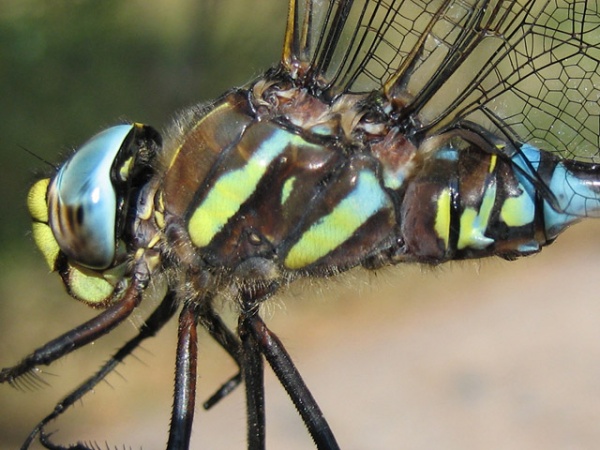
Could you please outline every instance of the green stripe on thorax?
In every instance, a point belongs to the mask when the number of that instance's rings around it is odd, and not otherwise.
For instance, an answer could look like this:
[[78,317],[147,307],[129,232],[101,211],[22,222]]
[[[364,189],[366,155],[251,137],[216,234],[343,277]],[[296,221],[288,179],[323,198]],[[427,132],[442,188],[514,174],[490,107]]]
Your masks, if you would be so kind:
[[358,174],[356,185],[343,200],[333,207],[331,212],[314,223],[306,230],[288,252],[284,262],[285,266],[289,269],[298,269],[308,266],[326,255],[351,238],[358,228],[377,212],[386,207],[391,207],[389,199],[381,187],[378,179],[372,171],[363,168]]
[[[216,234],[220,232],[228,221],[238,212],[240,208],[254,193],[260,181],[267,171],[269,166],[291,146],[299,147],[306,146],[313,146],[299,136],[283,129],[258,123],[254,125],[250,138],[244,135],[233,153],[237,156],[241,155],[247,158],[244,164],[232,170],[226,170],[219,174],[212,182],[212,186],[204,198],[190,216],[188,230],[193,244],[198,247],[203,247],[209,244]],[[257,144],[252,143],[258,134],[264,133],[265,129],[269,133]],[[222,164],[226,165],[229,162],[226,157]]]

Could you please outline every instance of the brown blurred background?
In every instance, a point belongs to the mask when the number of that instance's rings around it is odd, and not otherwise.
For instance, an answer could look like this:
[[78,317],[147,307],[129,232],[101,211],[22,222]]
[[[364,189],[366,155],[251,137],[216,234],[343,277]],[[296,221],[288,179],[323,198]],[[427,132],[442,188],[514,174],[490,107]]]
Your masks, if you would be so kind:
[[[589,222],[573,228],[540,255],[511,263],[495,260],[457,264],[433,270],[416,267],[399,267],[368,275],[353,272],[332,283],[296,284],[269,309],[268,324],[283,340],[323,410],[343,449],[595,449],[600,441],[600,304],[598,297],[600,257],[600,223]],[[283,1],[198,0],[94,1],[0,0],[0,187],[0,300],[0,367],[10,366],[31,350],[95,314],[66,295],[57,276],[50,275],[31,241],[25,203],[27,188],[46,165],[22,150],[23,146],[54,164],[94,133],[122,118],[166,127],[174,112],[257,76],[279,58],[286,8]],[[79,439],[128,448],[164,449],[171,399],[176,325],[175,320],[58,422],[49,426],[64,444]],[[0,449],[17,449],[33,426],[72,388],[91,373],[132,334],[144,316],[140,315],[99,341],[44,369],[50,387],[22,392],[0,385]],[[245,448],[245,408],[241,389],[208,412],[197,408],[192,448]],[[267,369],[267,448],[311,449],[311,441],[282,389]],[[200,335],[199,403],[236,371],[232,362],[206,335]]]

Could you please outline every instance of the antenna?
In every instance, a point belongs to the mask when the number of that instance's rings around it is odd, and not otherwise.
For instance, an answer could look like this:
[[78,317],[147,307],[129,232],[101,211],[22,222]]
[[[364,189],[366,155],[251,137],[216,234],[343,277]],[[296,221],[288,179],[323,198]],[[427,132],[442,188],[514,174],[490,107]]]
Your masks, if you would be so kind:
[[58,170],[59,168],[58,166],[54,164],[43,158],[34,152],[23,146],[19,144],[17,144],[19,148],[20,148],[27,153],[32,156],[36,159],[42,162],[47,165],[51,166],[53,169]]

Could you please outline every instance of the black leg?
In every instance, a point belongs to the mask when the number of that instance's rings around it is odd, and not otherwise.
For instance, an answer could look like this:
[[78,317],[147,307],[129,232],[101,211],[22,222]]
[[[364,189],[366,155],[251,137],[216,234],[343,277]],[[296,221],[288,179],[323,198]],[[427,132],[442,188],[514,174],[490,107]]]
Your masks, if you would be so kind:
[[[242,339],[244,355],[244,378],[247,394],[249,426],[249,443],[252,436],[250,432],[252,426],[256,427],[254,433],[262,436],[263,443],[260,449],[264,448],[264,393],[262,355],[265,357],[294,404],[319,450],[339,450],[339,446],[330,428],[319,407],[285,349],[283,345],[276,335],[269,330],[258,314],[260,303],[267,298],[277,289],[277,285],[270,285],[241,292],[240,300],[242,312],[240,320],[239,332]],[[260,374],[251,371],[252,367],[249,361],[260,360],[260,369],[256,369]],[[254,396],[261,409],[250,402]],[[257,415],[252,423],[252,414]],[[251,406],[255,407],[257,412],[252,411]]]
[[[102,450],[97,444],[93,443],[88,445],[81,443],[74,444],[67,447],[63,447],[55,444],[50,440],[51,434],[47,434],[42,430],[40,433],[40,441],[45,448],[49,450]],[[25,449],[25,447],[22,447],[21,450]]]
[[249,450],[265,450],[265,416],[264,393],[264,368],[262,356],[259,348],[253,338],[248,329],[248,318],[242,317],[239,326],[239,331],[242,342],[242,370],[245,386],[247,409],[247,441]]
[[[136,336],[131,339],[116,352],[93,376],[89,378],[60,402],[56,406],[53,412],[47,416],[34,428],[21,448],[21,450],[26,450],[33,441],[38,433],[40,433],[40,440],[46,448],[53,449],[66,449],[63,447],[57,446],[50,441],[50,436],[44,433],[44,427],[49,423],[57,418],[92,389],[112,371],[146,339],[155,336],[158,331],[171,319],[177,308],[174,294],[171,291],[144,323]],[[79,449],[89,449],[81,444],[77,444]],[[71,449],[74,447],[67,447]]]
[[242,371],[245,387],[247,410],[247,438],[249,450],[264,450],[266,445],[265,416],[264,371],[264,363],[260,348],[253,335],[251,328],[251,321],[258,314],[260,303],[276,291],[278,287],[274,284],[265,286],[254,286],[241,290],[239,299],[240,309],[240,314],[238,322],[238,331],[242,344]]
[[220,388],[203,403],[203,409],[208,410],[214,406],[220,401],[232,392],[241,384],[242,380],[242,375],[241,371],[240,371],[220,386]]
[[188,450],[194,414],[196,387],[197,365],[197,330],[198,318],[197,303],[190,302],[185,304],[179,318],[178,343],[176,361],[174,402],[171,419],[169,438],[167,445],[167,450]]
[[289,355],[276,335],[270,331],[260,317],[257,314],[247,319],[247,327],[257,345],[287,392],[303,420],[316,445],[319,450],[337,450],[339,447],[331,430],[319,407],[292,361]]
[[3,369],[0,373],[0,383],[6,382],[17,387],[19,383],[19,377],[25,376],[24,383],[36,384],[43,381],[33,371],[37,365],[48,365],[63,356],[95,340],[108,333],[126,319],[138,305],[141,300],[141,293],[146,284],[135,278],[127,289],[122,299],[92,319],[49,342],[26,357],[19,363],[12,367]]
[[[241,368],[241,348],[239,340],[223,322],[219,316],[213,310],[209,302],[205,302],[206,306],[200,316],[200,323],[206,329],[213,339],[219,343],[235,361],[239,368]],[[242,379],[241,369],[238,373],[225,382],[209,399],[204,402],[203,407],[207,410],[211,408],[235,389],[241,383]]]

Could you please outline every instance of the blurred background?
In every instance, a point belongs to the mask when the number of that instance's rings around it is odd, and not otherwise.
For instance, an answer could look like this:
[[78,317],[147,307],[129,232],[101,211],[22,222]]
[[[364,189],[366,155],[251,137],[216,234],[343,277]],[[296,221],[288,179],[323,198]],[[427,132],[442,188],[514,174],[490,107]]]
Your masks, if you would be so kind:
[[[588,222],[569,231],[542,254],[512,263],[496,260],[449,265],[442,268],[398,267],[371,274],[353,272],[334,282],[297,283],[268,309],[268,323],[285,343],[344,449],[594,449],[600,441],[600,303],[598,299],[600,256],[600,223]],[[68,298],[57,276],[49,274],[30,237],[25,198],[29,185],[52,164],[59,163],[77,146],[98,131],[124,118],[166,128],[177,111],[253,79],[278,60],[285,23],[286,2],[261,0],[153,0],[121,2],[109,0],[0,0],[0,209],[0,367],[9,366],[41,344],[93,316],[94,311]],[[175,320],[57,422],[48,427],[62,444],[83,440],[121,448],[165,448],[171,401],[176,325]],[[17,449],[35,424],[53,409],[55,403],[94,371],[134,332],[151,305],[106,337],[42,370],[49,386],[21,391],[0,384],[0,449]],[[192,448],[245,448],[245,406],[241,389],[208,412],[197,407]],[[311,449],[311,442],[285,393],[267,369],[267,448]],[[199,404],[236,370],[230,359],[206,336],[200,335]]]

